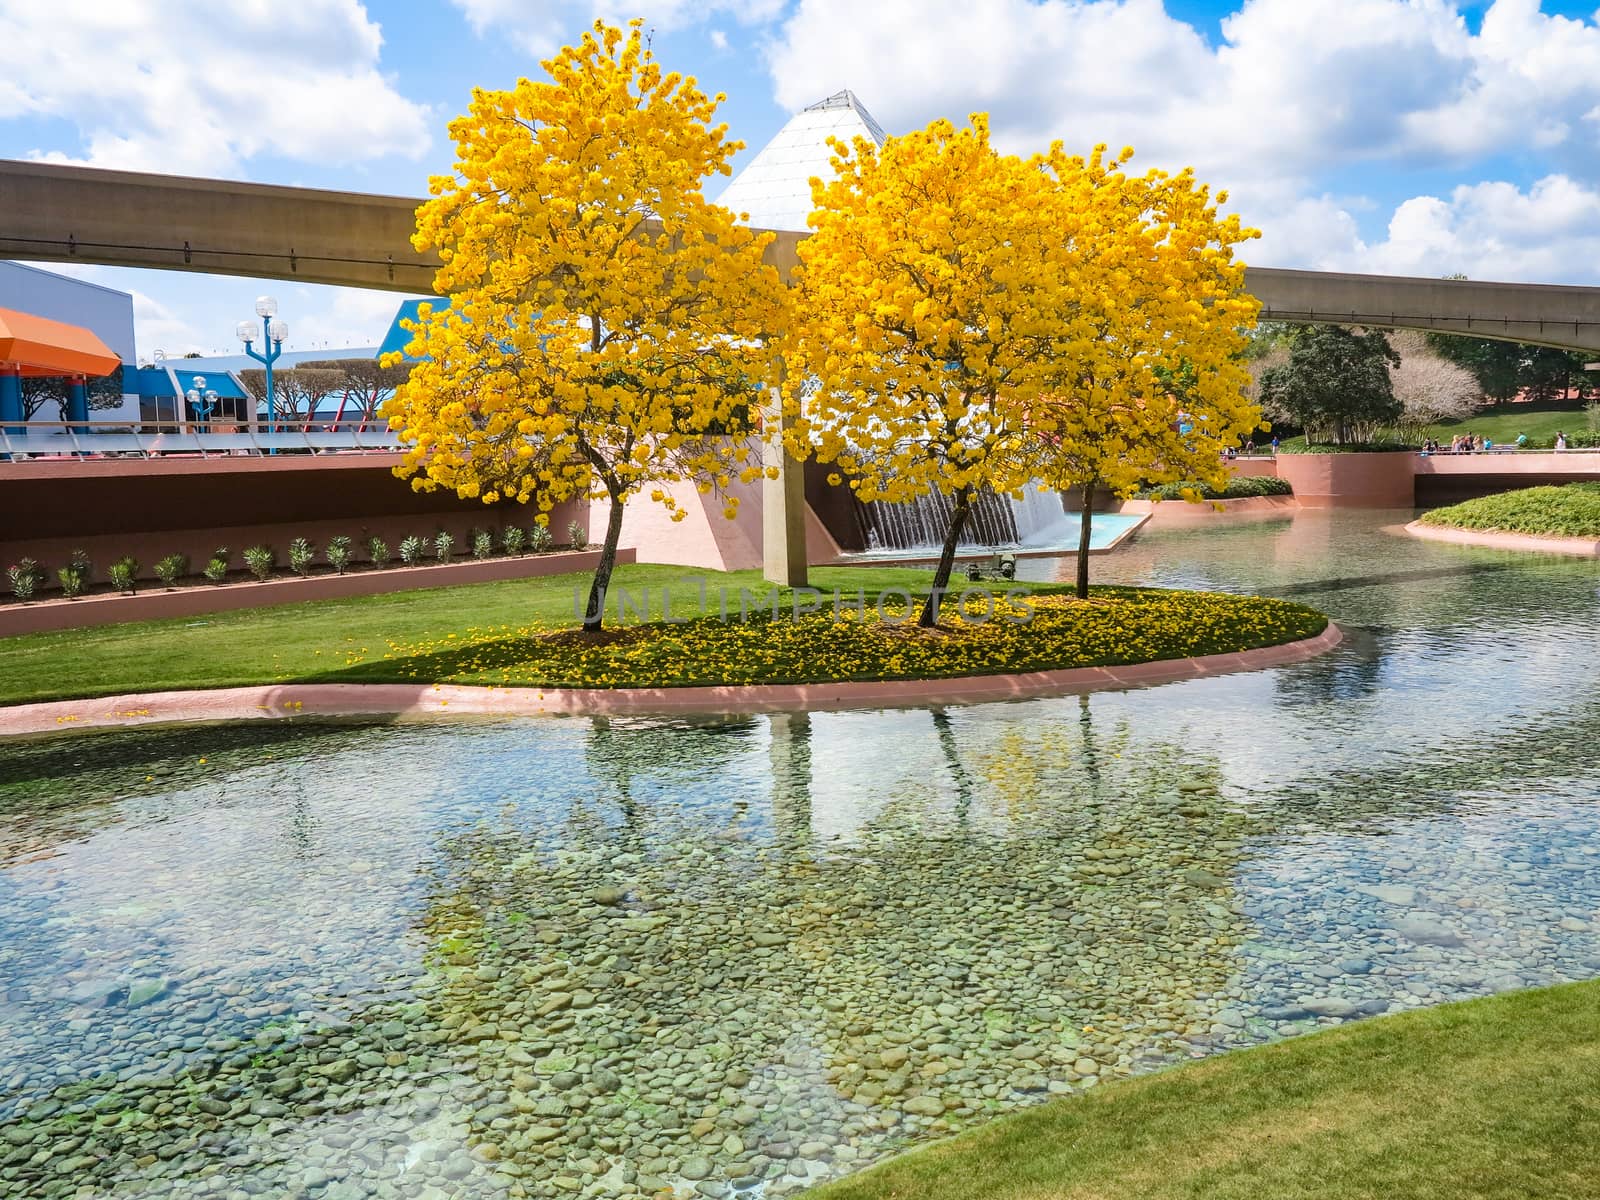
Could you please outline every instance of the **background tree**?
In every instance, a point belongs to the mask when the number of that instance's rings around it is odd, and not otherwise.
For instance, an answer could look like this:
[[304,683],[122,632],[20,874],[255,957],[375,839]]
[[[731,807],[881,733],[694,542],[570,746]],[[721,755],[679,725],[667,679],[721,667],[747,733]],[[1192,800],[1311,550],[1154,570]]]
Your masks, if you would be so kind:
[[985,115],[959,130],[943,119],[879,147],[861,137],[850,148],[834,141],[834,180],[813,180],[813,235],[800,243],[794,334],[787,349],[789,425],[786,434],[795,455],[835,464],[861,501],[902,502],[939,490],[951,497],[951,513],[921,625],[933,626],[974,497],[985,487],[1011,493],[1029,482],[1023,435],[1026,417],[1061,331],[1057,323],[1066,281],[1063,241],[1051,226],[1044,179],[1037,166],[992,150]]
[[[327,398],[342,387],[344,377],[342,371],[301,365],[293,368],[275,370],[273,374],[274,390],[273,403],[277,424],[305,426]],[[263,411],[266,402],[265,371],[260,368],[247,368],[239,372],[241,384],[257,406],[258,411]]]
[[1288,362],[1263,374],[1262,393],[1264,403],[1281,406],[1306,432],[1307,441],[1322,440],[1341,446],[1369,441],[1377,428],[1393,424],[1402,411],[1391,384],[1389,369],[1400,361],[1382,331],[1361,331],[1337,325],[1309,325],[1293,339]]
[[403,360],[387,366],[375,358],[347,358],[343,359],[311,361],[301,364],[303,368],[336,371],[341,377],[339,388],[344,392],[346,401],[343,420],[365,423],[374,419],[381,403],[390,396],[410,374],[412,363]]
[[1466,418],[1480,406],[1483,396],[1477,380],[1471,372],[1432,353],[1426,336],[1413,330],[1389,334],[1390,345],[1399,356],[1399,364],[1390,369],[1391,386],[1402,409],[1394,425],[1403,441],[1422,442],[1428,428],[1441,422]]
[[1059,315],[1061,338],[1051,358],[1052,385],[1030,416],[1032,475],[1058,489],[1080,488],[1083,496],[1076,584],[1079,598],[1088,597],[1092,502],[1098,487],[1125,496],[1145,485],[1190,480],[1225,486],[1228,473],[1222,454],[1260,426],[1260,410],[1245,394],[1250,379],[1243,362],[1259,303],[1244,290],[1244,264],[1233,259],[1233,246],[1258,235],[1233,216],[1218,215],[1226,194],[1215,197],[1186,170],[1175,176],[1156,170],[1135,178],[1122,171],[1133,151],[1108,159],[1100,146],[1087,158],[1066,155],[1058,143],[1049,154],[1052,222],[1070,246],[1071,305]]
[[751,437],[714,435],[740,429],[771,370],[767,339],[781,331],[787,302],[782,281],[761,259],[770,235],[755,235],[702,195],[704,177],[730,173],[729,160],[742,144],[726,140],[725,125],[709,126],[722,97],[706,97],[691,78],[664,72],[644,46],[637,20],[625,31],[602,24],[544,64],[549,82],[519,81],[511,91],[476,90],[468,114],[450,124],[457,153],[454,175],[431,179],[432,198],[419,208],[415,246],[441,252],[434,288],[453,297],[448,310],[423,306],[409,352],[422,360],[381,410],[409,448],[398,472],[420,490],[448,487],[464,498],[536,500],[544,520],[557,502],[574,497],[609,499],[609,517],[583,627],[599,630],[627,499],[643,490],[672,507],[663,485],[691,480],[705,493],[760,476]]
[[[33,420],[42,412],[47,414],[37,419],[66,421],[67,381],[66,377],[46,376],[24,376],[20,381],[24,420]],[[90,412],[121,407],[123,391],[123,374],[121,365],[105,376],[90,376],[86,378],[88,405]]]

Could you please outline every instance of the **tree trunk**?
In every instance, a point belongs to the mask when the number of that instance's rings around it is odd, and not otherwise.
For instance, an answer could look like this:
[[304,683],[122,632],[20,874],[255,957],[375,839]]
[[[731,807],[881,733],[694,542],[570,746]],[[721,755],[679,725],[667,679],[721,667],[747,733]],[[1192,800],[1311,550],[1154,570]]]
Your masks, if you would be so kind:
[[955,503],[930,592],[918,621],[919,627],[930,628],[937,625],[943,591],[947,588],[952,571],[956,549],[960,536],[970,512],[972,491],[971,487],[962,487],[955,494]]
[[587,632],[601,631],[604,613],[605,601],[615,564],[617,548],[622,527],[624,506],[620,488],[608,488],[611,501],[605,538],[600,559],[594,573],[582,628]]
[[1098,480],[1090,480],[1084,485],[1080,526],[1080,532],[1076,566],[1076,596],[1080,599],[1088,599],[1089,583],[1090,548],[1092,532],[1092,503],[1094,491],[1098,484]]

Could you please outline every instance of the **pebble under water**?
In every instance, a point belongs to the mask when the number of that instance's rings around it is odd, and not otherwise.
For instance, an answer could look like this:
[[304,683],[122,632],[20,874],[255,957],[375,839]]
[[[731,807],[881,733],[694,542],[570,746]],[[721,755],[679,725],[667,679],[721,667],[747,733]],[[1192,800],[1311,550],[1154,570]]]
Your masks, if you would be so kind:
[[[1094,567],[1101,579],[1264,592],[1323,608],[1347,631],[1347,643],[1313,663],[1118,693],[960,707],[703,720],[577,719],[169,727],[0,743],[0,1197],[778,1197],[1006,1111],[1164,1065],[1386,1012],[1600,974],[1600,643],[1600,564],[1415,542],[1383,531],[1410,514],[1302,513],[1286,518],[1144,534]],[[1025,574],[1070,569],[1070,560],[1025,560]]]

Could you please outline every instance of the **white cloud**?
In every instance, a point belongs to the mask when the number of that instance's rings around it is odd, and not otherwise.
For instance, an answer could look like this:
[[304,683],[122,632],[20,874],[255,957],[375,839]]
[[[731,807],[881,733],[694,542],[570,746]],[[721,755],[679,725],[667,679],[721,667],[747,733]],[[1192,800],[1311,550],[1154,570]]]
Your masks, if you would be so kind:
[[781,13],[785,0],[555,0],[545,3],[533,3],[528,0],[451,0],[480,37],[492,31],[502,31],[531,53],[545,57],[580,36],[598,17],[618,26],[636,17],[643,18],[646,28],[667,33],[722,15],[746,25],[770,21]]
[[1593,283],[1600,258],[1600,189],[1558,174],[1544,177],[1525,189],[1500,181],[1458,186],[1445,198],[1428,195],[1410,198],[1394,208],[1383,239],[1367,243],[1356,234],[1352,221],[1328,226],[1330,233],[1305,254],[1286,259],[1278,250],[1250,256],[1255,261],[1416,276],[1437,277],[1460,271],[1475,279],[1556,283]]
[[0,45],[6,48],[4,79],[0,84],[0,118],[39,116],[63,119],[78,127],[84,148],[79,155],[40,151],[35,158],[116,168],[228,176],[241,174],[243,161],[262,154],[338,163],[396,154],[417,157],[429,147],[429,113],[404,97],[378,69],[382,35],[358,0],[299,0],[281,5],[222,3],[211,0],[143,0],[135,4],[87,0],[0,0]]
[[179,358],[190,352],[208,353],[214,340],[202,337],[196,327],[164,304],[141,291],[132,291],[136,343],[140,350],[140,360],[153,360],[155,351],[160,350],[169,358]]
[[[1578,179],[1600,173],[1600,26],[1543,13],[1537,0],[1495,0],[1475,35],[1448,0],[1248,0],[1222,22],[1217,45],[1168,13],[1160,0],[915,0],[800,0],[765,47],[776,100],[795,110],[847,86],[854,89],[890,132],[987,110],[999,145],[1023,152],[1059,137],[1075,150],[1100,142],[1137,147],[1137,163],[1170,167],[1192,163],[1201,177],[1230,190],[1234,207],[1266,236],[1246,249],[1249,261],[1433,274],[1462,269],[1479,278],[1593,279],[1599,258],[1587,249],[1594,196]],[[1354,215],[1370,202],[1324,195],[1319,179],[1352,167],[1396,173],[1428,167],[1464,173],[1487,158],[1514,154],[1542,160],[1550,174],[1525,192],[1506,182],[1459,187],[1446,198],[1419,196],[1395,207],[1386,238],[1367,245]]]

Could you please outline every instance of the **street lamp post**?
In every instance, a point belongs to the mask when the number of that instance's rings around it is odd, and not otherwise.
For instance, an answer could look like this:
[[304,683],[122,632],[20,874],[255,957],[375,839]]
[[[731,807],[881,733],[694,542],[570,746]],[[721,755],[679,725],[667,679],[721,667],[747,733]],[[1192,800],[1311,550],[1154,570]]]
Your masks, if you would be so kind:
[[[254,322],[241,321],[236,328],[237,335],[244,344],[245,353],[254,360],[262,363],[265,369],[265,385],[269,434],[275,433],[275,401],[273,375],[273,365],[282,353],[282,341],[287,337],[287,324],[276,317],[278,309],[277,302],[272,296],[260,296],[255,303],[255,312],[261,320],[263,352],[254,351],[252,344],[255,339]],[[275,454],[277,449],[273,445],[268,452]]]
[[184,397],[193,408],[197,425],[203,427],[196,432],[209,432],[208,421],[217,404],[218,394],[215,390],[207,387],[207,379],[203,376],[198,375],[193,377],[191,386]]

